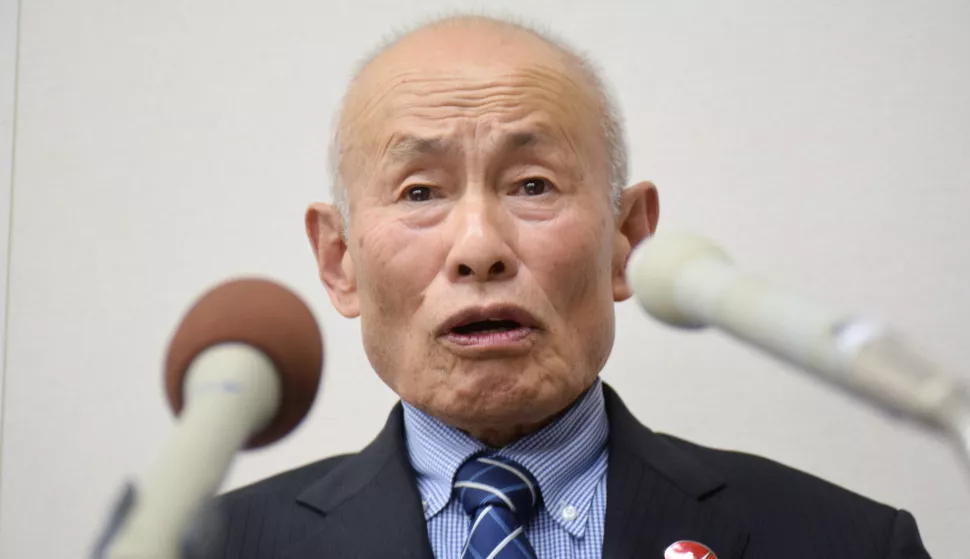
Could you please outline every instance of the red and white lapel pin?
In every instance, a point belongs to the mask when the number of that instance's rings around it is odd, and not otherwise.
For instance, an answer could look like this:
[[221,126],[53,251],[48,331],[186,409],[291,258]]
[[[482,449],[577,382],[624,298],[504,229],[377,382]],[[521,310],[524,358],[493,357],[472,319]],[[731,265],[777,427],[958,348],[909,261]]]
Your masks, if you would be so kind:
[[712,550],[703,544],[695,541],[682,540],[672,544],[665,550],[664,559],[718,559]]

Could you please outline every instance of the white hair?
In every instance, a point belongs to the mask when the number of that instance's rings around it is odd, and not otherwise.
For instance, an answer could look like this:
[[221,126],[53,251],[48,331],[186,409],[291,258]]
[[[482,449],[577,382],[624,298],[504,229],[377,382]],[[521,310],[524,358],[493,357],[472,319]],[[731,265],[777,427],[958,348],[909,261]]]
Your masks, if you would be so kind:
[[[618,213],[622,193],[627,184],[628,176],[628,151],[620,108],[610,87],[603,78],[597,65],[589,58],[550,33],[506,17],[459,15],[436,19],[395,34],[384,42],[371,54],[358,64],[354,73],[354,80],[372,60],[405,37],[416,31],[429,27],[467,19],[483,20],[504,27],[532,34],[561,52],[574,66],[592,89],[599,100],[602,123],[601,132],[608,160],[610,195],[614,214]],[[344,154],[341,139],[341,122],[346,103],[346,96],[341,102],[334,119],[333,134],[328,156],[328,163],[331,176],[331,190],[332,202],[339,212],[342,220],[342,231],[345,237],[350,221],[350,210],[346,184],[341,173],[341,167]]]

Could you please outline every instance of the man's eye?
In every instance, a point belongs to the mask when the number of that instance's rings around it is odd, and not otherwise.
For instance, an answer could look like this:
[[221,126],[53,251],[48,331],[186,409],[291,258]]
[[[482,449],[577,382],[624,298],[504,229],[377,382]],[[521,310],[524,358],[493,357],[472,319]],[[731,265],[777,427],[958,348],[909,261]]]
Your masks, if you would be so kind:
[[411,186],[406,189],[404,193],[404,197],[407,201],[418,202],[429,201],[432,197],[432,192],[429,186]]
[[521,191],[527,196],[538,196],[544,194],[549,186],[546,180],[541,178],[530,178],[521,182]]

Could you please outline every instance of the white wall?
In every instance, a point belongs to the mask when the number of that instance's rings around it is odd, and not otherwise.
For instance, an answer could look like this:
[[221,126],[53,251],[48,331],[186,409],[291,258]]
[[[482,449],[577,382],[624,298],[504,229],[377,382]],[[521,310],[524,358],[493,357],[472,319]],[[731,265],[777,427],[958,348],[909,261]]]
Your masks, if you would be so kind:
[[19,3],[15,0],[0,0],[0,479],[2,479],[2,466],[4,362],[6,339],[6,308],[8,257],[12,184],[16,94],[16,71]]
[[[333,312],[317,279],[300,220],[306,203],[327,197],[324,159],[330,119],[353,62],[390,29],[463,3],[357,0],[353,2],[253,1],[134,2],[123,0],[23,0],[18,119],[0,507],[0,555],[5,559],[82,557],[123,477],[148,465],[171,427],[160,389],[160,363],[171,328],[197,293],[228,275],[270,274],[300,291],[323,322],[329,351],[324,389],[308,422],[283,444],[240,458],[228,481],[232,487],[329,454],[360,448],[378,431],[395,397],[373,375],[360,346],[358,326]],[[939,359],[965,374],[968,250],[963,221],[970,202],[970,5],[962,0],[911,2],[898,0],[678,2],[501,1],[518,14],[548,24],[602,61],[628,114],[634,178],[652,178],[662,187],[662,228],[693,228],[719,238],[743,264],[840,307],[870,312],[899,325]],[[617,346],[604,374],[646,424],[702,443],[763,454],[915,513],[930,551],[940,558],[962,555],[970,509],[970,482],[944,442],[886,418],[716,334],[672,332],[647,320],[631,303],[620,306]]]

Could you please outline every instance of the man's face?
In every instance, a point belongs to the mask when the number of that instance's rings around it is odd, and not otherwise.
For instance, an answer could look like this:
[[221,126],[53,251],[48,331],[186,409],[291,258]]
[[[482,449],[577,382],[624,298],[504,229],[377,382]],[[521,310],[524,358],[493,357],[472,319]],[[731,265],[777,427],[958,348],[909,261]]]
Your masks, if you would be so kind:
[[372,64],[357,81],[343,120],[346,157],[343,165],[352,212],[343,267],[350,276],[351,292],[338,306],[347,315],[360,314],[366,354],[382,379],[406,401],[451,424],[483,437],[490,431],[539,424],[567,406],[594,381],[612,347],[614,332],[614,300],[628,246],[619,233],[610,200],[607,163],[597,104],[589,90],[554,50],[530,37],[498,37],[471,31],[444,30],[406,39]]

